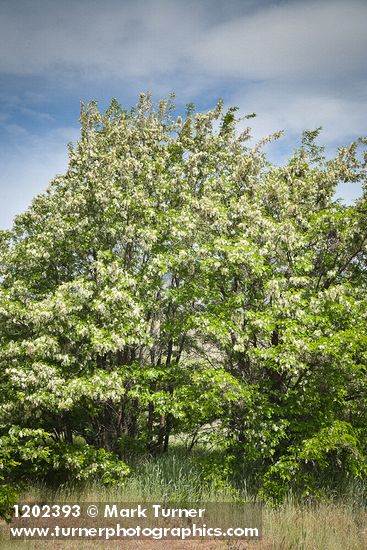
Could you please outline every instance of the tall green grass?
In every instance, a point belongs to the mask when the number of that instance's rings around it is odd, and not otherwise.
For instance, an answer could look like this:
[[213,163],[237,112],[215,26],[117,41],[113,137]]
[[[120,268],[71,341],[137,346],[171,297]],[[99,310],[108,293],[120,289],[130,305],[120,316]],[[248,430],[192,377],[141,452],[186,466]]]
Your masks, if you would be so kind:
[[[263,523],[263,540],[256,543],[222,542],[177,542],[169,541],[124,543],[123,549],[134,548],[176,550],[216,549],[237,550],[244,549],[271,550],[365,550],[367,546],[367,512],[365,500],[366,488],[362,482],[351,482],[340,486],[339,491],[330,491],[322,502],[310,502],[301,504],[295,496],[289,495],[285,503],[277,509],[264,506]],[[49,502],[53,501],[138,502],[162,502],[193,503],[200,500],[229,502],[237,499],[239,495],[246,500],[256,500],[250,489],[252,482],[244,478],[235,491],[229,482],[220,484],[214,481],[204,481],[200,463],[208,459],[208,451],[199,448],[191,454],[187,453],[183,447],[177,446],[161,457],[140,457],[131,464],[133,471],[124,485],[106,489],[96,484],[77,488],[72,486],[64,485],[55,490],[39,485],[28,487],[21,496],[20,500]],[[9,549],[28,548],[32,549],[49,548],[122,548],[121,544],[93,541],[89,542],[57,543],[50,541],[41,541],[22,543],[0,540],[0,548]]]

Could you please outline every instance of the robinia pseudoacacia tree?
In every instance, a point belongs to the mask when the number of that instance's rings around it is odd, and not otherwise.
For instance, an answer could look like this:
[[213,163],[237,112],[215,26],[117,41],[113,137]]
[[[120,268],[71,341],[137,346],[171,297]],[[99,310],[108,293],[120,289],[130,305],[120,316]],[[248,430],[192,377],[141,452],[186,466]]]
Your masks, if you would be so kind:
[[[301,145],[283,167],[268,162],[261,146],[280,136],[276,134],[250,147],[250,129],[238,133],[235,108],[224,111],[221,102],[211,112],[195,114],[191,106],[183,119],[175,116],[171,98],[154,105],[149,95],[142,94],[136,108],[126,112],[114,99],[105,113],[100,113],[95,102],[81,106],[81,137],[76,147],[70,146],[67,174],[54,178],[46,192],[36,197],[28,210],[16,218],[12,230],[0,232],[0,461],[4,478],[14,482],[28,477],[118,480],[129,471],[123,461],[127,451],[166,452],[172,434],[185,432],[192,435],[192,444],[203,425],[226,451],[227,471],[236,472],[245,466],[256,471],[262,496],[279,499],[292,484],[306,493],[318,490],[319,473],[339,470],[342,475],[363,476],[366,471],[366,372],[367,350],[366,255],[367,231],[365,139],[340,149],[335,159],[327,160],[315,142],[319,131],[305,131]],[[333,197],[339,182],[362,183],[365,194],[351,206],[344,206]]]

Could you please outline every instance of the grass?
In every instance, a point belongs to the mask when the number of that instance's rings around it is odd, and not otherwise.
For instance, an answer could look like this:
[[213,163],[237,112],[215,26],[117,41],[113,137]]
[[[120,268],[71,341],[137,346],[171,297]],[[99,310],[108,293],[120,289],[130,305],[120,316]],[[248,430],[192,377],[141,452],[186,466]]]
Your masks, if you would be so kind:
[[[339,494],[330,495],[327,501],[319,503],[299,504],[291,495],[281,507],[274,509],[265,506],[263,513],[263,540],[252,543],[227,542],[173,541],[141,542],[135,540],[129,543],[107,542],[101,541],[57,543],[53,541],[37,541],[22,543],[0,540],[0,548],[26,549],[55,548],[87,548],[162,549],[208,550],[212,549],[235,550],[248,549],[269,550],[364,550],[367,546],[367,514],[363,494],[363,486],[354,484],[345,487]],[[234,500],[234,492],[228,483],[219,486],[214,483],[203,483],[199,462],[205,455],[203,450],[198,449],[189,456],[183,448],[177,446],[164,456],[157,458],[142,457],[133,464],[133,473],[123,487],[103,488],[97,485],[89,485],[80,490],[65,486],[53,491],[44,486],[32,486],[22,495],[20,500],[50,502],[50,501],[141,502],[169,500],[179,502],[195,502],[199,500],[229,502]],[[248,485],[244,479],[240,492],[246,500],[254,500],[254,496],[246,489]]]

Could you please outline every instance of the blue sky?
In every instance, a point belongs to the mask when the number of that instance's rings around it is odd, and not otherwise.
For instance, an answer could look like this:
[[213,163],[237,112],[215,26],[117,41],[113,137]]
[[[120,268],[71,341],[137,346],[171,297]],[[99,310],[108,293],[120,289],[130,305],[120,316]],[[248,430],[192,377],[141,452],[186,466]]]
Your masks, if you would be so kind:
[[[130,0],[0,0],[0,228],[10,228],[14,215],[26,209],[34,195],[44,190],[52,177],[65,171],[67,164],[67,142],[77,140],[79,133],[78,117],[80,100],[97,99],[103,108],[114,96],[127,108],[136,102],[139,92],[150,90],[157,99],[175,91],[179,108],[192,100],[199,109],[212,108],[220,97],[229,105],[238,105],[242,114],[257,112],[257,117],[252,122],[254,139],[281,129],[286,131],[284,138],[268,150],[274,161],[282,161],[296,144],[303,129],[323,127],[321,139],[330,154],[339,146],[367,133],[367,0],[361,0]],[[345,185],[339,189],[339,195],[350,202],[361,192],[359,186]]]

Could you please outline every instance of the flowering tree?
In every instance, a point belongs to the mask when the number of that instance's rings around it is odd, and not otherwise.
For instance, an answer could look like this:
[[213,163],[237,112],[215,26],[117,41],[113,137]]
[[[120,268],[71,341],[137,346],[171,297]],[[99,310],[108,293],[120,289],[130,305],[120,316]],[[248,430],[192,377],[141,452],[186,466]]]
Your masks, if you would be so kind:
[[[157,454],[168,449],[170,434],[184,431],[195,435],[204,424],[227,450],[227,462],[234,473],[240,465],[255,466],[263,494],[278,499],[291,482],[300,485],[304,492],[316,491],[319,471],[335,468],[356,476],[365,472],[366,376],[366,194],[352,206],[343,206],[333,198],[338,182],[366,182],[366,161],[358,151],[363,139],[339,151],[336,159],[326,161],[315,142],[318,132],[304,132],[302,144],[283,167],[269,164],[261,148],[278,133],[249,148],[249,129],[238,134],[234,108],[224,112],[220,102],[212,112],[195,114],[190,107],[184,119],[175,116],[171,100],[162,100],[156,108],[148,95],[141,95],[138,105],[128,113],[113,100],[106,113],[100,113],[95,102],[81,106],[81,137],[76,147],[70,146],[68,171],[52,181],[46,193],[36,197],[30,208],[16,219],[12,230],[0,233],[0,432],[3,436],[0,451],[7,477],[15,480],[39,471],[39,460],[48,464],[48,478],[56,476],[60,463],[75,478],[85,479],[96,476],[108,482],[127,474],[127,467],[119,460],[138,447]],[[74,444],[76,436],[86,443],[82,449]]]

